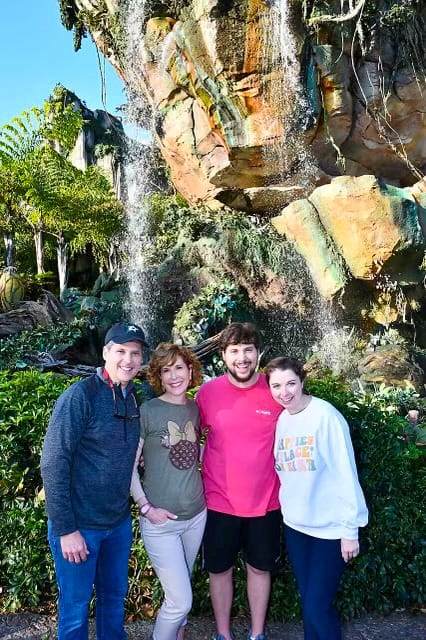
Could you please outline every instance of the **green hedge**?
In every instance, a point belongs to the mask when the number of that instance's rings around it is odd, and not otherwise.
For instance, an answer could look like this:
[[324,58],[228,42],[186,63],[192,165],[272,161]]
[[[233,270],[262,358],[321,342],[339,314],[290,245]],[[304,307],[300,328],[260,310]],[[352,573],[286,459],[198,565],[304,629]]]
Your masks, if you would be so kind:
[[[344,617],[351,617],[364,611],[386,612],[425,601],[425,549],[420,535],[425,531],[423,504],[425,492],[424,457],[422,451],[404,438],[405,420],[371,408],[356,404],[356,400],[338,380],[328,379],[309,383],[313,393],[334,403],[350,421],[362,483],[371,512],[370,524],[362,533],[361,542],[363,554],[347,569],[339,600]],[[46,608],[54,602],[55,592],[51,561],[46,542],[46,530],[39,470],[39,459],[43,437],[54,399],[73,381],[63,377],[31,371],[13,373],[0,371],[0,573],[1,577],[0,610],[13,611],[28,608]],[[153,615],[161,599],[161,591],[137,535],[131,562],[128,613],[134,616]],[[285,561],[281,573],[275,578],[270,610],[271,617],[278,620],[295,618],[299,615],[299,606],[293,579]],[[207,576],[197,566],[194,577],[194,613],[210,611]],[[236,572],[235,613],[247,611],[244,568],[239,564]]]
[[53,403],[70,382],[67,378],[30,371],[15,373],[0,371],[0,581],[1,593],[0,608],[13,611],[23,608],[43,605],[53,598],[52,585],[52,568],[46,543],[46,531],[41,479],[39,471],[39,462],[43,438]]

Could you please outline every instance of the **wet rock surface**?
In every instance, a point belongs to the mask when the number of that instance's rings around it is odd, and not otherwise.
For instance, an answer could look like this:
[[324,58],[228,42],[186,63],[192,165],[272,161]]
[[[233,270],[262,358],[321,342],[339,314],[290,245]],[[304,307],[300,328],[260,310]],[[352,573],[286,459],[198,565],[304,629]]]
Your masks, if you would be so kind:
[[[271,3],[259,0],[221,2],[217,1],[184,0],[171,3],[146,2],[136,5],[145,8],[131,23],[134,34],[123,34],[124,25],[117,0],[76,0],[80,16],[101,50],[138,96],[148,99],[156,115],[155,138],[170,169],[171,178],[179,192],[191,203],[210,200],[224,190],[254,188],[280,181],[281,168],[269,150],[284,137],[286,148],[292,147],[292,139],[286,135],[296,95],[290,69],[283,68],[273,47],[271,33],[277,20]],[[293,2],[288,27],[295,37],[295,80],[309,97],[309,103],[298,110],[309,112],[309,122],[297,133],[305,137],[318,172],[326,181],[342,172],[356,176],[369,172],[401,186],[412,185],[425,161],[425,123],[424,76],[415,71],[408,56],[403,65],[397,63],[397,54],[401,44],[391,30],[381,34],[381,46],[371,48],[367,56],[354,55],[349,39],[344,43],[331,24],[322,24],[320,44],[312,35],[298,7],[299,2]],[[130,66],[126,61],[121,42],[134,38]],[[289,162],[293,175],[297,168],[296,150]],[[420,25],[420,9],[416,15]]]
[[423,372],[419,365],[411,361],[410,355],[407,349],[400,345],[385,345],[379,347],[373,352],[367,354],[362,358],[358,364],[358,370],[362,381],[368,384],[383,384],[390,386],[405,388],[411,384],[417,391],[421,392],[423,387]]
[[[345,625],[344,640],[424,640],[426,633],[426,618],[424,614],[412,615],[406,612],[398,612],[385,617],[373,615],[364,617],[353,621]],[[55,636],[55,625],[53,620],[47,616],[31,614],[17,614],[13,615],[0,616],[0,639],[5,640],[53,640]],[[295,623],[288,623],[284,624],[274,623],[269,626],[269,640],[303,640],[303,633],[301,624]],[[211,618],[194,618],[189,623],[188,627],[187,640],[210,640],[214,632],[214,624]],[[152,623],[141,621],[129,623],[126,628],[128,633],[129,640],[150,640],[152,631]],[[247,621],[240,619],[234,623],[235,640],[245,640],[248,628]],[[91,640],[95,638],[93,624],[90,635]]]

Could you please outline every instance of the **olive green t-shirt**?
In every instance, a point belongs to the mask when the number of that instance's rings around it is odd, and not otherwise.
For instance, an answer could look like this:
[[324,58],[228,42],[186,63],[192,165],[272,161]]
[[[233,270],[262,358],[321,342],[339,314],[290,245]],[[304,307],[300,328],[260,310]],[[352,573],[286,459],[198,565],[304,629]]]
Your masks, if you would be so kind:
[[167,402],[158,398],[155,398],[142,404],[141,409],[141,437],[144,441],[143,451],[144,471],[142,482],[143,489],[148,499],[154,506],[166,509],[178,516],[178,520],[187,520],[201,512],[205,507],[202,481],[198,466],[199,454],[199,413],[195,402],[190,400],[184,405],[178,405]]

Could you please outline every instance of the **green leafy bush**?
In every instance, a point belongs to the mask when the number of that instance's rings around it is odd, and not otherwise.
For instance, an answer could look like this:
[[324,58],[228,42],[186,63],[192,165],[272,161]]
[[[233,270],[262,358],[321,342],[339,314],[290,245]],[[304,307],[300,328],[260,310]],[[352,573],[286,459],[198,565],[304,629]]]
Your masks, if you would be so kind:
[[98,284],[98,290],[89,294],[76,288],[69,288],[64,291],[62,300],[64,305],[73,312],[81,325],[85,324],[87,329],[102,328],[106,329],[111,325],[124,319],[124,289],[119,286],[103,290]]
[[217,226],[225,252],[231,264],[240,271],[257,280],[262,280],[267,269],[279,275],[288,275],[291,268],[294,274],[295,261],[300,262],[295,254],[291,244],[283,240],[271,225],[269,221],[261,218],[249,217],[246,214],[227,209],[217,220]]
[[9,338],[4,338],[0,339],[0,369],[7,369],[24,368],[28,366],[31,354],[61,350],[74,344],[83,334],[86,328],[86,321],[77,321],[70,323],[60,323],[46,327],[38,327],[30,331],[23,331]]
[[1,541],[0,560],[0,608],[11,611],[44,604],[53,598],[52,568],[46,542],[46,528],[39,462],[43,438],[54,401],[73,380],[51,374],[41,374],[35,371],[28,371],[12,374],[6,371],[0,371],[0,537]]
[[147,213],[149,234],[153,239],[153,243],[148,249],[146,257],[151,264],[159,264],[168,257],[178,243],[179,238],[185,237],[189,240],[196,240],[205,235],[209,236],[215,229],[214,220],[210,211],[202,207],[192,207],[179,195],[165,195],[161,193],[155,193],[146,198],[145,203]]
[[[332,402],[347,418],[351,426],[361,480],[370,510],[370,523],[361,533],[361,555],[347,569],[339,598],[339,607],[346,618],[366,611],[388,612],[394,609],[422,603],[425,599],[424,577],[426,568],[424,542],[421,537],[425,529],[424,505],[425,482],[423,449],[404,437],[406,420],[381,408],[360,403],[340,380],[331,377],[308,382],[311,392]],[[10,611],[31,607],[41,607],[54,603],[55,591],[51,562],[46,540],[46,526],[39,468],[39,458],[44,434],[54,399],[73,381],[63,377],[30,371],[12,373],[0,371],[0,537],[2,541],[0,560],[1,587],[0,609]],[[160,585],[154,575],[141,542],[135,520],[135,541],[130,566],[130,586],[127,610],[131,616],[153,616],[162,598]],[[271,617],[278,620],[298,617],[300,613],[298,596],[288,564],[284,560],[281,572],[274,581],[270,610]],[[194,574],[194,614],[210,611],[207,574],[197,564]],[[247,612],[244,567],[239,563],[235,573],[235,613]]]
[[425,461],[424,450],[406,437],[407,420],[394,413],[389,413],[384,406],[378,407],[362,403],[348,391],[344,384],[333,378],[308,383],[311,392],[332,402],[346,417],[351,427],[352,437],[357,457],[359,475],[370,511],[369,525],[361,531],[361,556],[346,570],[339,601],[343,613],[347,618],[371,609],[385,614],[396,608],[419,604],[425,600],[426,592],[424,578],[426,566],[424,494],[426,489]]
[[233,283],[226,279],[219,283],[211,283],[202,288],[199,294],[192,298],[183,305],[176,315],[174,325],[175,332],[188,344],[195,344],[220,331],[240,313],[241,308],[247,305],[238,287]]

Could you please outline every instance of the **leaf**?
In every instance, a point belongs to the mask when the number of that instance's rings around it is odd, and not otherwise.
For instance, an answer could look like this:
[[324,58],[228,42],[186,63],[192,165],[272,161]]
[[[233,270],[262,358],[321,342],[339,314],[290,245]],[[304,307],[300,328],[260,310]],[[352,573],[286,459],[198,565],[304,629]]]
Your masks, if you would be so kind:
[[28,363],[22,360],[17,360],[15,363],[15,367],[18,369],[24,369],[28,367]]

